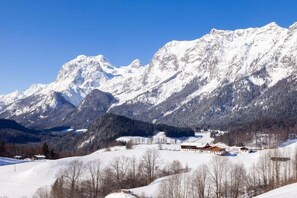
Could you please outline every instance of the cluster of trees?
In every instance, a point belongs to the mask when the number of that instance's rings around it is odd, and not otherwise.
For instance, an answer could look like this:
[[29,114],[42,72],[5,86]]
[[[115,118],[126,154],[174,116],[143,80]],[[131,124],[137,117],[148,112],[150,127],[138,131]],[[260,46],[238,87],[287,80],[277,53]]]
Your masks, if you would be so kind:
[[[297,136],[297,124],[296,120],[286,119],[288,120],[264,119],[260,119],[262,120],[257,120],[249,123],[238,125],[233,126],[228,129],[229,133],[219,136],[215,136],[215,142],[222,142],[227,144],[231,146],[236,145],[241,146],[246,143],[250,143],[254,142],[255,144],[254,146],[269,148],[274,148],[278,146],[282,142],[286,141],[288,138]],[[268,136],[264,142],[258,141],[263,133]]]
[[245,168],[243,164],[232,164],[226,157],[215,156],[211,161],[212,163],[208,165],[204,164],[199,166],[195,171],[184,174],[179,174],[171,176],[160,184],[156,197],[159,198],[194,198],[215,197],[219,198],[224,197],[232,198],[234,197],[238,197],[244,193],[247,176]]
[[39,144],[31,144],[27,145],[23,144],[8,144],[3,141],[0,141],[0,156],[5,157],[9,157],[13,158],[15,155],[19,155],[23,157],[21,158],[30,158],[35,155],[37,154],[41,154],[45,155],[47,159],[57,159],[60,157],[59,153],[55,152],[53,148],[50,147],[47,143]]
[[115,141],[118,137],[127,136],[136,136],[149,137],[155,135],[155,133],[160,131],[164,131],[167,137],[175,137],[194,136],[195,134],[193,129],[187,128],[180,128],[172,126],[161,124],[154,124],[137,120],[135,120],[122,116],[108,113],[102,117],[97,120],[94,124],[89,127],[88,131],[81,136],[77,140],[77,145],[81,144],[92,137],[95,136],[94,140],[79,149],[89,152],[93,152],[99,149],[104,148],[108,146]]
[[297,148],[290,157],[289,151],[272,150],[262,155],[254,165],[248,171],[242,163],[232,163],[227,157],[214,156],[210,164],[205,164],[200,166],[193,172],[171,176],[169,179],[165,180],[160,184],[158,192],[156,196],[158,198],[202,198],[206,197],[227,198],[237,198],[244,195],[248,197],[252,197],[290,183],[297,182]]
[[215,156],[210,160],[210,163],[201,165],[195,170],[189,172],[188,168],[182,166],[180,162],[176,160],[169,164],[162,166],[158,150],[149,149],[139,158],[122,156],[116,157],[107,164],[103,164],[101,160],[95,160],[85,164],[80,161],[72,161],[60,171],[53,185],[49,188],[39,188],[35,195],[36,198],[85,197],[95,198],[99,197],[103,197],[111,192],[148,185],[157,178],[167,176],[160,184],[159,188],[154,197],[159,198],[202,198],[206,197],[227,198],[237,198],[243,196],[252,197],[263,193],[273,189],[290,183],[297,182],[297,148],[294,152],[289,150],[281,151],[276,149],[266,152],[247,170],[243,163],[232,163],[227,157]]
[[108,194],[119,190],[133,188],[147,185],[158,178],[168,175],[181,173],[184,169],[179,161],[174,161],[161,169],[161,163],[158,150],[154,149],[148,149],[140,158],[130,157],[123,157],[125,156],[116,157],[107,164],[105,165],[100,159],[89,162],[85,164],[80,161],[72,161],[65,166],[65,168],[60,171],[53,185],[49,188],[39,188],[34,197],[39,198],[49,197],[52,198],[65,198],[88,197],[92,198],[103,197]]

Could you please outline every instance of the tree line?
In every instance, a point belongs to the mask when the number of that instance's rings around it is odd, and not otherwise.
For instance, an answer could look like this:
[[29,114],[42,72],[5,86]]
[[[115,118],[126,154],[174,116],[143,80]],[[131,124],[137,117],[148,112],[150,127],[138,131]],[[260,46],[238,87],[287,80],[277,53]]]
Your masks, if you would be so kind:
[[204,198],[208,197],[221,198],[253,197],[279,187],[292,183],[297,182],[297,148],[294,152],[286,151],[282,151],[275,149],[261,155],[256,163],[254,163],[248,171],[242,163],[232,163],[228,158],[219,156],[214,156],[209,164],[200,165],[196,170],[187,174],[180,174],[172,176],[165,180],[160,184],[159,189],[155,197],[158,198]]
[[108,193],[116,192],[122,189],[128,189],[147,185],[154,181],[155,179],[169,175],[176,174],[187,171],[180,162],[176,160],[161,168],[161,161],[158,150],[154,149],[147,149],[143,155],[138,158],[121,156],[113,158],[108,164],[105,164],[99,159],[86,163],[77,160],[69,162],[58,174],[55,181],[51,187],[45,187],[38,189],[34,196],[36,198],[77,198],[81,197],[92,198],[105,197]]
[[[34,196],[35,198],[86,197],[94,198],[103,197],[108,194],[113,192],[117,192],[122,189],[128,189],[148,185],[156,179],[161,177],[165,177],[160,184],[158,189],[155,193],[154,198],[204,198],[208,197],[223,198],[253,197],[284,185],[297,182],[297,149],[293,150],[270,150],[262,154],[256,162],[247,170],[243,163],[232,162],[229,158],[215,155],[207,164],[202,164],[194,170],[190,170],[180,162],[176,160],[164,166],[162,164],[158,150],[149,149],[139,158],[122,156],[116,157],[106,165],[99,159],[86,163],[77,160],[70,162],[61,170],[52,186],[38,189]],[[271,160],[279,158],[288,160]],[[139,197],[147,197],[143,195]]]
[[[215,138],[215,142],[221,142],[225,143],[230,146],[236,145],[238,146],[242,146],[248,143],[256,142],[255,147],[260,147],[271,148],[275,148],[279,146],[279,144],[285,141],[290,138],[297,138],[297,124],[296,120],[291,119],[281,120],[263,118],[263,119],[258,120],[244,124],[232,126],[226,130],[230,132],[220,136],[212,136]],[[264,134],[267,135],[267,141],[263,143],[264,142],[257,142],[257,138]]]
[[42,144],[31,144],[27,145],[23,144],[15,144],[5,143],[4,141],[0,141],[0,156],[3,157],[7,157],[14,158],[14,156],[18,155],[22,157],[23,159],[28,158],[32,158],[34,155],[41,154],[45,155],[47,159],[56,159],[60,158],[60,153],[55,151],[52,147],[47,144],[46,142]]

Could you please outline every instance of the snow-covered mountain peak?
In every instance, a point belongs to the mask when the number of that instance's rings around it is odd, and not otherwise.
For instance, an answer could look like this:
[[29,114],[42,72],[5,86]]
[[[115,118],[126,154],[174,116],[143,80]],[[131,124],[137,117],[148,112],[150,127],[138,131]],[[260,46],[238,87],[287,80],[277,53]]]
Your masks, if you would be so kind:
[[263,27],[267,27],[271,28],[280,27],[276,22],[273,22],[269,23]]
[[297,29],[297,22],[293,23],[293,24],[289,26],[289,30],[292,31]]
[[57,81],[67,81],[70,83],[72,82],[76,84],[80,84],[84,82],[81,82],[90,78],[98,78],[99,73],[100,73],[104,72],[103,68],[107,69],[108,70],[112,70],[113,66],[101,55],[89,57],[82,55],[80,56],[79,56],[73,60],[68,62],[69,63],[64,64],[59,72],[57,79]]
[[211,29],[211,30],[209,34],[214,35],[215,35],[218,34],[216,35],[225,34],[230,32],[232,31],[226,30],[221,30],[215,28]]
[[77,61],[82,60],[88,57],[85,55],[79,55],[74,59],[73,60]]
[[[178,110],[182,106],[194,99],[200,100],[212,96],[222,87],[227,86],[233,83],[242,82],[242,88],[252,88],[261,91],[266,87],[268,89],[276,85],[280,81],[296,73],[297,53],[297,23],[292,24],[288,29],[279,26],[273,22],[261,27],[233,30],[224,30],[212,29],[210,33],[192,41],[172,41],[167,43],[156,52],[148,65],[143,66],[138,59],[134,60],[127,66],[115,67],[102,55],[92,56],[81,55],[63,65],[58,75],[57,80],[47,85],[34,85],[22,93],[15,93],[10,95],[0,96],[0,109],[7,109],[7,105],[12,101],[32,96],[29,100],[38,100],[35,98],[47,97],[47,101],[55,100],[50,91],[59,92],[61,97],[77,107],[83,99],[95,89],[109,93],[119,101],[110,108],[123,107],[122,114],[126,113],[126,108],[135,105],[135,109],[130,111],[131,115],[153,108],[159,105],[165,105],[161,112],[156,108],[156,117],[166,116]],[[10,110],[16,112],[24,107],[13,105]],[[36,108],[42,103],[36,103]]]
[[141,61],[138,59],[133,60],[128,66],[128,67],[134,68],[138,68],[141,67]]

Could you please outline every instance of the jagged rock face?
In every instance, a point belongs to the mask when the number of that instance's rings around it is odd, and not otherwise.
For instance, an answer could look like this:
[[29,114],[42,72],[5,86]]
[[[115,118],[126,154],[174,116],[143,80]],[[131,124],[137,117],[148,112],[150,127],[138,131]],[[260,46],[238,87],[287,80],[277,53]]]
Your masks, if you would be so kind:
[[74,128],[88,128],[89,125],[96,121],[96,119],[104,115],[112,104],[116,103],[118,101],[109,93],[103,92],[99,90],[94,90],[89,94],[88,94],[75,111],[67,117],[67,118],[64,122],[64,124],[71,126]]
[[[59,92],[64,99],[76,107],[69,115],[74,115],[83,105],[82,100],[95,89],[110,93],[117,101],[111,105],[104,105],[91,102],[95,107],[104,107],[100,113],[107,111],[146,121],[172,124],[180,126],[195,126],[203,124],[218,127],[259,117],[269,115],[270,111],[285,111],[269,104],[281,104],[287,100],[293,100],[295,92],[287,90],[284,86],[294,87],[297,67],[297,34],[296,23],[287,29],[280,27],[273,22],[263,27],[243,29],[232,31],[226,31],[213,29],[210,33],[198,39],[191,41],[172,41],[157,51],[148,65],[142,66],[139,60],[133,61],[130,65],[123,67],[112,66],[102,55],[92,57],[80,56],[62,66],[56,81],[47,85],[34,85],[24,92],[16,92],[8,95],[0,96],[0,117],[22,119],[27,112],[27,106],[17,101],[29,100],[35,104],[32,108],[39,109],[39,100],[44,100],[52,91]],[[296,116],[295,108],[289,108],[285,115]],[[274,97],[270,96],[279,93]]]
[[75,106],[68,101],[63,97],[61,93],[57,92],[51,92],[47,95],[43,96],[38,95],[34,95],[18,100],[14,103],[10,104],[5,112],[1,113],[1,117],[8,118],[15,120],[19,122],[28,127],[39,129],[46,128],[46,126],[56,126],[56,123],[60,123],[67,115],[75,109]]
[[[293,26],[288,29],[279,27],[274,22],[261,28],[251,28],[243,30],[228,31],[212,30],[210,34],[204,36],[194,41],[172,42],[167,44],[156,53],[148,68],[145,72],[144,85],[154,84],[154,88],[119,106],[114,107],[111,112],[117,113],[144,120],[181,126],[190,126],[209,125],[213,127],[220,127],[235,123],[256,119],[260,116],[269,116],[269,113],[261,113],[266,108],[262,100],[268,100],[263,98],[271,90],[277,90],[288,97],[287,91],[277,84],[281,80],[295,75],[297,59],[297,33]],[[270,106],[276,112],[280,106]],[[294,107],[286,111],[293,111],[290,115],[295,115]],[[282,98],[278,98],[278,103],[285,102]]]

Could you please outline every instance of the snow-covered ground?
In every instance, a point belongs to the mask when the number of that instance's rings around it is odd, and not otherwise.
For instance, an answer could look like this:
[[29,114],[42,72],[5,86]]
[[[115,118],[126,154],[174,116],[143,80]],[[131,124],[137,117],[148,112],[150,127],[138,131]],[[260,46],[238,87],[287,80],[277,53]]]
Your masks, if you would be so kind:
[[30,160],[20,160],[11,158],[1,157],[0,158],[0,166],[2,166],[16,164],[28,162],[30,162]]
[[288,185],[287,185],[273,190],[258,196],[255,198],[296,198],[297,196],[297,183],[292,184]]
[[[50,185],[54,182],[56,176],[60,169],[64,168],[66,164],[74,160],[79,160],[85,163],[87,163],[92,160],[101,159],[103,163],[103,166],[108,164],[113,159],[120,156],[133,157],[140,157],[147,149],[154,148],[158,149],[158,144],[145,144],[141,145],[135,145],[132,150],[128,150],[123,146],[112,147],[110,151],[104,150],[106,149],[99,150],[89,155],[77,157],[73,157],[56,160],[35,161],[13,165],[0,166],[0,196],[8,196],[9,198],[24,197],[31,197],[39,187]],[[187,165],[190,169],[194,169],[200,165],[209,162],[214,155],[209,153],[199,153],[188,151],[180,151],[180,144],[163,144],[160,153],[161,163],[163,167],[175,160],[179,160],[184,166]],[[223,156],[229,158],[233,163],[242,162],[248,170],[254,163],[256,163],[259,157],[262,153],[269,152],[266,150],[265,150],[254,153],[241,153],[233,156]],[[147,186],[134,189],[131,189],[132,192],[138,195],[155,192],[161,180],[167,178],[160,178]],[[280,148],[291,150],[297,146],[297,141]],[[198,139],[205,140],[210,137],[206,135]]]
[[137,198],[135,196],[124,193],[113,193],[109,195],[104,198]]

